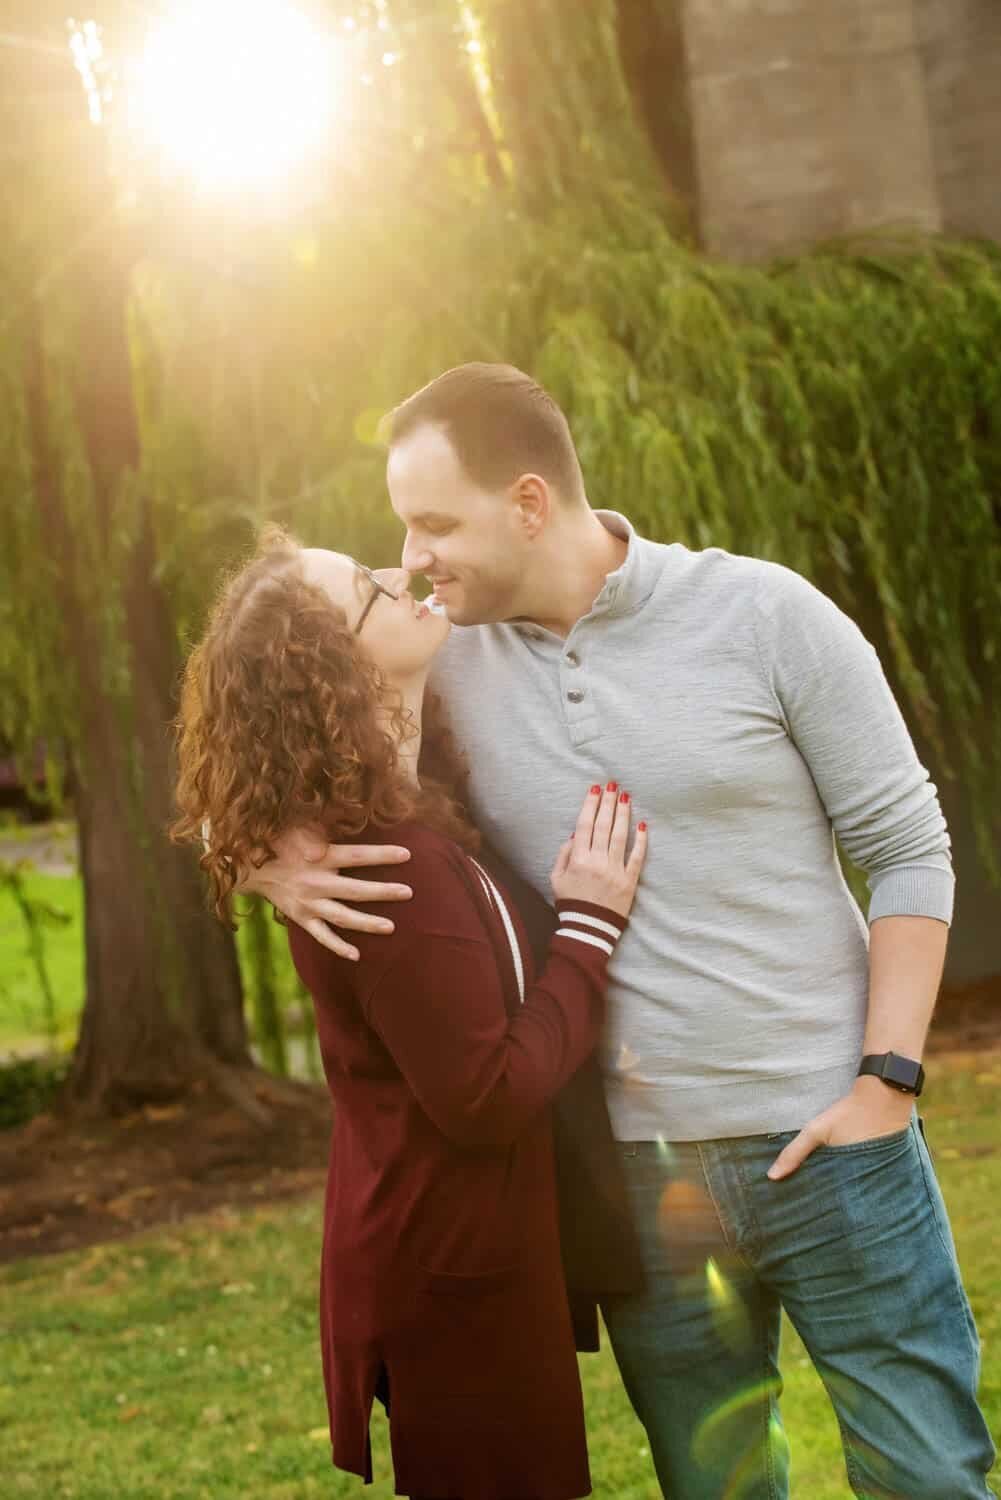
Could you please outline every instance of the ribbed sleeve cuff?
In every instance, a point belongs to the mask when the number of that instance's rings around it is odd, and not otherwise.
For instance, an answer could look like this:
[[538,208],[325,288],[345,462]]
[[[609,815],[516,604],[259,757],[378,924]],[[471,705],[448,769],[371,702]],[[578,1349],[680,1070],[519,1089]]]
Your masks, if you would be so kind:
[[627,919],[607,908],[593,903],[571,900],[557,901],[558,926],[554,938],[563,938],[610,958],[627,924]]
[[916,865],[895,868],[870,879],[872,893],[868,915],[869,924],[880,917],[900,915],[929,917],[951,924],[953,910],[955,879],[952,869]]

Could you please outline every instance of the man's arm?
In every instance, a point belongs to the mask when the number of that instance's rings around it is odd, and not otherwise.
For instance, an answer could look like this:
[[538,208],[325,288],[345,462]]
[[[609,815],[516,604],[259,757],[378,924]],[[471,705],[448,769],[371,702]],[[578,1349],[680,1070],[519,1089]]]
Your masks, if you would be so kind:
[[[944,922],[928,918],[904,916],[880,918],[873,922],[870,932],[869,1008],[862,1054],[894,1052],[913,1058],[921,1058],[943,970],[949,929]],[[897,1097],[882,1084],[880,1098],[889,1093],[892,1100]]]
[[[866,870],[871,888],[869,1003],[863,1051],[920,1058],[942,974],[954,888],[948,834],[935,791],[921,765],[874,650],[847,616],[804,580],[784,569],[769,569],[758,621],[761,663],[789,733],[805,760],[839,839],[854,862]],[[842,1145],[895,1132],[907,1123],[914,1101],[872,1076],[859,1078],[849,1094],[811,1122],[778,1158],[768,1175],[786,1177],[820,1144]]]
[[[863,1055],[893,1052],[915,1059],[921,1058],[942,974],[948,935],[947,924],[932,918],[895,915],[874,920],[870,934],[870,971],[868,1012]],[[767,1174],[774,1180],[790,1175],[818,1146],[847,1144],[896,1132],[907,1125],[913,1106],[912,1096],[894,1090],[872,1075],[858,1078],[850,1094],[811,1121],[779,1155]]]
[[285,917],[307,931],[317,942],[339,956],[356,962],[359,951],[335,931],[389,933],[395,929],[393,922],[343,903],[406,901],[413,896],[410,885],[379,883],[352,878],[341,871],[404,863],[411,858],[409,850],[401,846],[350,845],[329,844],[322,834],[306,829],[293,830],[273,841],[277,857],[258,868],[245,871],[237,889],[266,897]]

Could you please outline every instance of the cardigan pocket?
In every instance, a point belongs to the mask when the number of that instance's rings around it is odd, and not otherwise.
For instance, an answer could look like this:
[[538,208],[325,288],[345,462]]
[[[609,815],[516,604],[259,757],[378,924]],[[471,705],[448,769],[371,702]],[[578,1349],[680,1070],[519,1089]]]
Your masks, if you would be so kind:
[[479,1272],[458,1274],[449,1272],[433,1271],[423,1267],[418,1267],[418,1276],[421,1289],[437,1297],[478,1298],[504,1288],[511,1282],[521,1268],[516,1262],[505,1266]]
[[532,1350],[534,1319],[526,1315],[525,1268],[511,1265],[472,1274],[458,1274],[421,1270],[416,1308],[420,1331],[421,1384],[425,1392],[467,1399],[486,1396],[499,1402],[509,1389],[524,1384],[526,1369],[537,1365],[540,1351]]

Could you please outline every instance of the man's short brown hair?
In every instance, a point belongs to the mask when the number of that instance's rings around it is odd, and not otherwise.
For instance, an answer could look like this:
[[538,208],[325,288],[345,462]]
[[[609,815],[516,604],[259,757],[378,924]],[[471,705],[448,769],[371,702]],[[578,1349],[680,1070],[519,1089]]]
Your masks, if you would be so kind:
[[524,473],[535,473],[552,485],[567,502],[583,501],[585,492],[580,466],[566,417],[554,399],[527,374],[508,364],[477,362],[451,368],[412,395],[389,414],[389,441],[392,446],[425,423],[443,428],[468,476],[486,489],[497,490],[514,483]]

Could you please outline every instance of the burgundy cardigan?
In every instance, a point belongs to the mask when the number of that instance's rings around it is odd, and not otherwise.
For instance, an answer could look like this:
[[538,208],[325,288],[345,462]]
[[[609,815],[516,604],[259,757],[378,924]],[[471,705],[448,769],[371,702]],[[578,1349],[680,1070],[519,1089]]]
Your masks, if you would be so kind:
[[[314,999],[322,1058],[335,1107],[321,1267],[321,1340],[334,1464],[371,1479],[368,1425],[373,1394],[388,1385],[392,1452],[398,1494],[462,1495],[465,1500],[574,1500],[590,1489],[573,1328],[564,1274],[549,1101],[574,1078],[585,1125],[561,1178],[564,1210],[576,1190],[602,1192],[602,1153],[611,1136],[581,1067],[593,1052],[603,1020],[606,964],[625,919],[584,902],[563,903],[559,928],[544,902],[522,888],[516,901],[493,865],[490,879],[453,842],[418,824],[373,833],[371,841],[409,846],[413,900],[393,907],[394,935],[358,935],[359,962],[340,960],[294,925],[288,934],[295,965]],[[548,925],[548,951],[540,968],[520,906],[527,906],[537,947]],[[592,1264],[592,1292],[628,1290],[635,1284],[610,1286]],[[588,1253],[576,1255],[587,1280]]]

